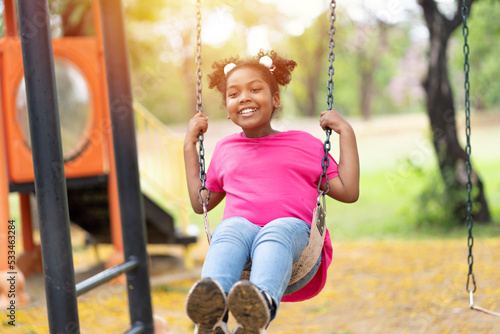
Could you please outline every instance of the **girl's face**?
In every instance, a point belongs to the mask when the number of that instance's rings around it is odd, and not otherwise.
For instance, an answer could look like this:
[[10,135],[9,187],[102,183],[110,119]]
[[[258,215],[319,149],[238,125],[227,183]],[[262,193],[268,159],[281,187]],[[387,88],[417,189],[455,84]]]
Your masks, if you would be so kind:
[[226,92],[226,107],[228,111],[229,118],[237,125],[241,127],[246,137],[250,138],[263,137],[275,133],[271,126],[271,119],[274,110],[280,107],[280,96],[278,91],[272,94],[269,86],[258,71],[247,67],[243,67],[233,71],[228,78]]

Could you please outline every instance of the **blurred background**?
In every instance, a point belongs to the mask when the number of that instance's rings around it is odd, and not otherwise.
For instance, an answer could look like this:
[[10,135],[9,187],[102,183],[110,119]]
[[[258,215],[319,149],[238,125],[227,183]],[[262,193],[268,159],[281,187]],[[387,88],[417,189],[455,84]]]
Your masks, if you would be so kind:
[[[343,206],[338,215],[349,224],[339,226],[339,236],[350,238],[365,236],[422,233],[426,235],[460,233],[465,223],[465,184],[464,50],[461,11],[456,0],[425,0],[377,1],[354,0],[338,3],[335,40],[334,108],[351,121],[358,135],[362,168],[362,194],[357,206]],[[283,109],[275,124],[279,129],[301,128],[323,138],[314,120],[326,106],[329,28],[329,1],[321,0],[302,1],[264,0],[245,2],[241,0],[215,0],[202,2],[203,82],[204,112],[210,116],[213,131],[207,133],[208,160],[216,141],[224,135],[238,130],[225,119],[226,113],[219,93],[208,88],[206,78],[213,62],[234,56],[252,57],[260,50],[274,50],[298,63],[290,85],[282,91]],[[196,1],[124,0],[134,99],[181,138],[188,121],[196,112]],[[500,140],[500,64],[497,60],[500,49],[500,27],[496,22],[500,9],[500,2],[492,0],[473,1],[469,19],[468,43],[470,50],[470,97],[472,120],[473,197],[477,222],[486,223],[486,234],[498,233],[500,221],[500,186],[498,144]],[[93,35],[91,3],[85,0],[49,0],[53,38]],[[446,144],[442,154],[436,154],[443,132]],[[434,33],[427,27],[432,21],[440,30]],[[222,213],[214,210],[215,223]],[[338,153],[334,144],[332,154]],[[424,18],[436,15],[429,21]],[[3,19],[0,28],[3,33]]]
[[[500,234],[500,69],[500,24],[500,0],[467,0],[471,7],[468,23],[468,47],[464,45],[460,0],[350,0],[337,2],[335,43],[334,106],[352,124],[357,136],[361,162],[361,196],[357,203],[349,205],[328,201],[328,227],[332,233],[339,271],[332,274],[332,288],[343,286],[316,304],[310,302],[307,311],[311,316],[335,315],[341,323],[346,308],[350,308],[353,285],[343,279],[357,273],[365,288],[354,291],[361,310],[366,297],[378,300],[378,309],[390,308],[388,300],[370,295],[378,284],[384,295],[393,288],[392,276],[400,273],[401,291],[406,291],[411,304],[417,290],[412,280],[426,273],[433,274],[426,282],[429,295],[438,296],[445,307],[428,310],[433,301],[417,295],[419,306],[393,306],[399,320],[393,332],[401,333],[411,325],[415,332],[435,333],[456,332],[464,327],[462,313],[455,312],[464,294],[462,285],[467,273],[466,179],[464,61],[464,50],[469,49],[472,165],[472,198],[476,240],[484,284],[491,297],[484,304],[498,311],[497,251]],[[212,0],[202,1],[203,83],[204,112],[211,118],[205,142],[208,161],[218,139],[240,130],[229,121],[219,93],[209,89],[206,79],[213,62],[234,56],[253,57],[260,49],[271,50],[298,63],[289,86],[282,90],[283,110],[273,123],[278,130],[299,129],[325,139],[317,121],[321,111],[326,109],[329,29],[329,0]],[[188,121],[196,112],[196,0],[124,0],[133,95],[135,101],[165,125],[180,148]],[[52,37],[90,36],[94,35],[90,0],[51,0]],[[179,305],[165,304],[155,296],[155,303],[169,323],[182,322],[183,329],[190,326],[181,306],[192,280],[175,285],[155,285],[154,296],[166,294]],[[156,159],[162,147],[152,153],[141,149],[148,137],[138,128],[140,164],[154,166],[150,179],[155,181],[156,173],[167,172],[173,179],[182,173],[182,155],[173,155],[180,165],[166,167]],[[189,212],[189,226],[182,226],[187,233],[199,236],[197,252],[191,253],[197,266],[201,264],[206,248],[202,218]],[[345,333],[366,333],[386,315],[379,314],[363,327],[360,317],[351,315]],[[74,247],[75,266],[88,262],[94,255],[86,242],[75,240]],[[289,317],[277,319],[285,325],[303,312],[297,307],[287,309]],[[209,213],[213,228],[222,218],[223,204]],[[10,196],[12,217],[18,221],[18,198]],[[305,331],[303,324],[285,333],[325,333],[322,329]],[[185,190],[175,183],[169,191],[180,197],[185,197]],[[455,315],[435,328],[439,315],[449,314],[451,309]],[[338,158],[338,139],[333,136],[332,155]],[[408,310],[420,316],[407,322]],[[91,300],[89,310],[105,303]],[[330,306],[329,296],[337,298],[337,306]],[[403,255],[411,259],[402,260],[386,255]],[[0,37],[5,30],[0,15]],[[447,280],[444,271],[453,272],[454,276]],[[478,332],[491,333],[482,327]]]

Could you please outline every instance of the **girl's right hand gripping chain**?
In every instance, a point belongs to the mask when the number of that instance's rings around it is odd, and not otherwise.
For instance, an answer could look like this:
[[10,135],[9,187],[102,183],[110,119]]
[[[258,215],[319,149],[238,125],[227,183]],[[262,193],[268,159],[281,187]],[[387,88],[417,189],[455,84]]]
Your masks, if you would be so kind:
[[186,143],[189,143],[196,144],[197,142],[200,131],[204,134],[207,130],[208,126],[208,118],[205,114],[201,113],[198,113],[194,116],[193,116],[189,122],[187,131],[186,136]]
[[208,117],[202,113],[198,113],[189,121],[184,144],[184,156],[187,182],[190,201],[195,212],[198,213],[202,213],[203,211],[202,207],[199,201],[198,192],[201,186],[201,181],[199,177],[200,169],[197,147],[198,139],[200,132],[205,133],[208,127]]
[[[202,113],[198,113],[189,121],[184,144],[184,155],[186,172],[186,176],[190,200],[192,206],[194,211],[199,214],[203,213],[203,209],[199,199],[199,190],[201,186],[200,173],[200,166],[197,147],[199,132],[206,133],[208,126],[208,117]],[[209,205],[208,205],[207,210],[209,211],[219,203],[221,202],[225,195],[224,193],[211,192]],[[202,192],[203,200],[204,202],[206,199],[206,192]]]

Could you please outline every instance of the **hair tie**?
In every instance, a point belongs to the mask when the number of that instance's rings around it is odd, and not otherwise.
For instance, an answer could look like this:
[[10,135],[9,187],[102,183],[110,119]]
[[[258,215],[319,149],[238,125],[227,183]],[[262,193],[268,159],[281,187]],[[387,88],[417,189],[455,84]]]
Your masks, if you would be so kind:
[[227,75],[230,71],[236,67],[236,64],[234,63],[227,63],[229,64],[225,65],[224,70],[224,74]]
[[268,55],[264,56],[259,59],[259,63],[263,65],[268,68],[271,73],[273,73],[276,68],[276,67],[273,63],[273,61]]

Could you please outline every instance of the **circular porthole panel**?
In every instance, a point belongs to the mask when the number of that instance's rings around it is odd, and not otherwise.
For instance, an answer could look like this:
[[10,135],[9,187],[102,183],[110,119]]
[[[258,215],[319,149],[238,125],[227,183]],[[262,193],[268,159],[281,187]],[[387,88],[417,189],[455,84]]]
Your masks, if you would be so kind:
[[[85,148],[88,144],[88,138],[86,138],[86,133],[90,122],[91,114],[90,88],[83,74],[77,66],[69,60],[62,58],[55,58],[54,60],[59,114],[63,155],[65,161],[69,161],[77,157]],[[16,98],[16,121],[24,137],[26,145],[31,149],[31,143],[26,95],[25,82],[24,77],[19,84],[18,91]]]

